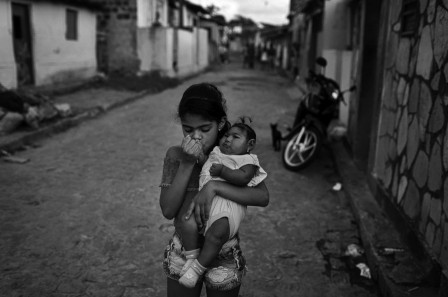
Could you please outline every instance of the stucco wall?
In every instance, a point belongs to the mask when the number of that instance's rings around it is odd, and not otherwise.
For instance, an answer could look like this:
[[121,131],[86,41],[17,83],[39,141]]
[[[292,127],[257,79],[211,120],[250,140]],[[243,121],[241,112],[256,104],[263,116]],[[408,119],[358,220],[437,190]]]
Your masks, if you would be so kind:
[[[66,6],[49,2],[32,2],[30,6],[30,19],[33,65],[35,85],[46,85],[90,78],[96,73],[96,54],[95,50],[96,26],[96,15],[88,9],[74,8],[78,13],[78,40],[74,41],[65,39],[66,21]],[[11,1],[0,1],[0,8],[0,83],[9,88],[17,87],[16,67],[14,55],[11,16]]]
[[0,1],[0,65],[0,83],[7,88],[17,88],[16,68],[14,55],[13,48],[12,33],[11,16],[11,12],[10,3],[5,1]]
[[192,72],[192,66],[194,62],[194,52],[196,48],[196,41],[194,37],[193,32],[185,30],[178,30],[178,44],[179,44],[177,57],[178,73],[181,76]]
[[96,40],[96,16],[92,11],[77,8],[73,8],[78,12],[78,40],[66,40],[65,36],[66,28],[66,6],[43,2],[33,4],[31,11],[31,19],[33,36],[32,40],[34,47],[34,64],[36,85],[59,83],[68,81],[85,79],[93,76],[96,72],[96,54],[95,50]]
[[324,49],[334,49],[345,50],[349,44],[349,34],[346,32],[349,27],[349,23],[350,18],[349,11],[349,0],[334,0],[332,1],[324,1],[325,8],[323,27],[323,45],[322,45]]
[[373,174],[386,193],[408,219],[410,223],[427,244],[444,269],[448,269],[448,124],[448,85],[448,0],[434,1],[420,0],[420,26],[416,35],[411,37],[400,37],[400,21],[401,1],[390,1],[389,32],[383,82],[382,99],[374,170]]
[[153,27],[151,28],[140,28],[138,31],[138,45],[139,43],[138,52],[142,71],[160,71],[162,75],[165,75],[170,77],[175,76],[173,65],[173,46],[174,32],[173,28],[165,27]]
[[205,29],[198,29],[196,34],[198,34],[198,46],[199,44],[198,51],[198,63],[199,69],[201,69],[205,68],[208,64],[209,63],[208,58],[209,52],[208,41],[208,31]]
[[198,29],[194,28],[193,30],[178,30],[178,41],[179,47],[177,53],[177,60],[178,70],[177,75],[182,76],[194,73],[204,68],[208,65],[208,35],[207,30],[203,29]]

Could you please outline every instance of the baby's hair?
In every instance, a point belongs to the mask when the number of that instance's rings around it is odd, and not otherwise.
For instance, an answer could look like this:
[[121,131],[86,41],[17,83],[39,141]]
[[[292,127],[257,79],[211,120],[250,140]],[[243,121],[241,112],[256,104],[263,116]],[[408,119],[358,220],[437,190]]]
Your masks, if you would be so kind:
[[239,117],[239,122],[234,123],[232,126],[233,127],[237,127],[241,129],[246,132],[248,140],[254,139],[256,142],[256,134],[252,127],[250,125],[252,122],[252,118],[247,116],[243,116]]

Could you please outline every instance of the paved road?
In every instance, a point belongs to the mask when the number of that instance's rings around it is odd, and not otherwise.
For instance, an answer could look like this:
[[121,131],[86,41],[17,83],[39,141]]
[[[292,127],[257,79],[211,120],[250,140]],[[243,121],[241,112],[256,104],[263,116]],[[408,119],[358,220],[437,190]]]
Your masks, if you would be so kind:
[[290,97],[294,90],[288,81],[271,72],[243,69],[233,63],[218,71],[210,72],[188,81],[174,89],[149,96],[41,142],[37,148],[21,152],[19,156],[29,158],[31,162],[24,164],[0,163],[0,253],[1,265],[0,296],[75,296],[116,297],[165,296],[165,279],[161,266],[162,252],[172,232],[172,225],[162,217],[158,203],[159,187],[163,157],[167,147],[179,143],[182,134],[174,112],[183,90],[192,83],[202,81],[213,82],[221,88],[227,99],[231,120],[242,114],[253,116],[259,140],[255,152],[269,175],[267,182],[272,198],[268,208],[250,208],[241,229],[242,245],[248,264],[248,271],[240,295],[244,297],[341,296],[371,297],[375,295],[369,281],[351,273],[340,255],[348,243],[358,243],[357,228],[343,194],[330,190],[338,178],[328,152],[324,150],[319,160],[300,173],[288,172],[283,168],[279,154],[271,149],[269,123],[280,119],[284,123],[291,122],[297,102]]

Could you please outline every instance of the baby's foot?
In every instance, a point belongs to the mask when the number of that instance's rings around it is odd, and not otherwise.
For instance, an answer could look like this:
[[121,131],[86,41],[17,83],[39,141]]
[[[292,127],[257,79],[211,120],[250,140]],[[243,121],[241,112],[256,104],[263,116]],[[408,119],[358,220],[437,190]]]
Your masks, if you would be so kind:
[[190,288],[194,288],[200,276],[204,274],[206,268],[203,266],[195,259],[190,266],[185,274],[179,279],[179,283],[184,286]]
[[187,260],[182,269],[181,268],[180,276],[183,276],[186,272],[190,266],[193,261],[197,258],[200,252],[200,249],[194,249],[196,250],[185,251],[184,254]]

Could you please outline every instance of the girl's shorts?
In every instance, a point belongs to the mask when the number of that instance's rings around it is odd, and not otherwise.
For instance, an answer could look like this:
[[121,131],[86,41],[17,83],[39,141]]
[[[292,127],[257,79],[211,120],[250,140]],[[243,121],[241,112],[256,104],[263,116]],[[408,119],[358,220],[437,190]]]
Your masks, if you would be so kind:
[[[245,259],[240,248],[238,234],[227,242],[226,242],[219,253],[218,257],[214,261],[207,270],[203,277],[203,280],[208,288],[219,291],[224,291],[233,289],[241,285],[242,277],[245,273]],[[167,277],[176,280],[180,278],[180,272],[186,261],[183,251],[184,249],[179,235],[175,233],[166,248],[164,254],[163,268]]]

